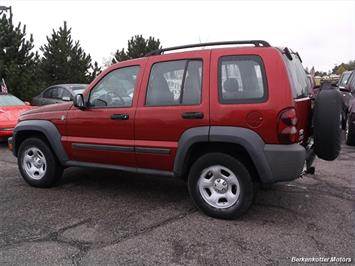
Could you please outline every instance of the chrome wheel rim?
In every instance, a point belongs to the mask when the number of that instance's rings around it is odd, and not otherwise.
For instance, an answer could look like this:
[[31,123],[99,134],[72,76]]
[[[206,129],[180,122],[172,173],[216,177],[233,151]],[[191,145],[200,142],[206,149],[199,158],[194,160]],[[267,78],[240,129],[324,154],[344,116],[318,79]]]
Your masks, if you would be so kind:
[[23,156],[22,165],[23,170],[24,170],[29,177],[35,180],[39,180],[45,175],[47,168],[46,159],[42,151],[39,149],[35,147],[31,147],[27,149],[26,149]]
[[207,168],[203,170],[199,178],[198,183],[199,192],[206,203],[213,207],[221,209],[228,208],[232,206],[239,200],[240,194],[240,185],[238,179],[234,173],[229,169],[223,166],[219,165],[215,165]]

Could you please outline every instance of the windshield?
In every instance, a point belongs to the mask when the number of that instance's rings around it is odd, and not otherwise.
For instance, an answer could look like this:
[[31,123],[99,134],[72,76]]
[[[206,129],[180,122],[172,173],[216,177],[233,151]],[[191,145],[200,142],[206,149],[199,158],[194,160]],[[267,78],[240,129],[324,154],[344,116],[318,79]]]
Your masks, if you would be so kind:
[[0,106],[12,106],[21,105],[25,105],[23,101],[22,101],[16,97],[12,95],[0,95]]

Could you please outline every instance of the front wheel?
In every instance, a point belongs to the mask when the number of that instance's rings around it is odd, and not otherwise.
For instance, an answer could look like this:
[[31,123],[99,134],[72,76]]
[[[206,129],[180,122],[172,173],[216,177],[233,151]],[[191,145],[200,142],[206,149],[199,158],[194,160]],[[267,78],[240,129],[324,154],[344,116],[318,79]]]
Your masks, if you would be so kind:
[[247,168],[237,159],[229,155],[221,153],[211,153],[202,156],[194,163],[190,171],[188,179],[188,186],[190,195],[196,206],[209,216],[217,218],[230,219],[236,218],[245,213],[252,203],[254,196],[254,184]]
[[18,158],[18,166],[21,174],[25,181],[32,186],[45,188],[53,186],[62,175],[63,171],[62,167],[60,166],[51,150],[45,142],[38,138],[30,138],[23,141],[19,147]]

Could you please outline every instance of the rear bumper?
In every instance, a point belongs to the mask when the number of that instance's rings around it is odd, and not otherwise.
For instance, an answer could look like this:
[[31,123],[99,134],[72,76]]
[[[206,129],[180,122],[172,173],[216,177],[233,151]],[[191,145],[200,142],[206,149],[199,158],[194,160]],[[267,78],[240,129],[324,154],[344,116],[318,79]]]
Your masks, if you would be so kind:
[[295,179],[301,176],[305,165],[306,157],[306,149],[302,146],[298,144],[284,145],[274,145],[266,144],[264,150],[265,156],[270,168],[272,174],[272,178],[271,182],[288,181]]

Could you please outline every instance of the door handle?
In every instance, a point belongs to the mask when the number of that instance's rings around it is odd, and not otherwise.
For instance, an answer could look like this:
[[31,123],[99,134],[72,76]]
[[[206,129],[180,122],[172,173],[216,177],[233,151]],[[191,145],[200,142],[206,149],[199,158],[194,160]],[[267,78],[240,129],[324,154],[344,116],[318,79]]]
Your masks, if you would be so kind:
[[112,120],[127,120],[129,119],[129,115],[127,114],[113,114],[111,117]]
[[204,118],[204,114],[201,112],[186,112],[182,113],[182,118],[185,119],[202,119]]

